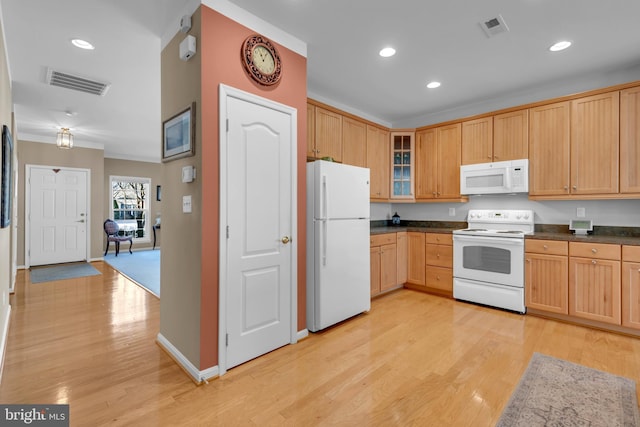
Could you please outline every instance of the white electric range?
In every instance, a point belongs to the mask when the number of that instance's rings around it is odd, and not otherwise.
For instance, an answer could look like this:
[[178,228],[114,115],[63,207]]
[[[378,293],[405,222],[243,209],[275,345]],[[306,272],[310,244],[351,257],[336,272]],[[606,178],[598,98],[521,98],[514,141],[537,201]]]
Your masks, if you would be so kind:
[[453,231],[453,248],[454,252],[453,267],[454,282],[453,287],[453,296],[457,299],[524,313],[526,309],[524,301],[524,240],[526,235],[534,232],[534,213],[530,210],[470,210],[467,219],[469,228]]

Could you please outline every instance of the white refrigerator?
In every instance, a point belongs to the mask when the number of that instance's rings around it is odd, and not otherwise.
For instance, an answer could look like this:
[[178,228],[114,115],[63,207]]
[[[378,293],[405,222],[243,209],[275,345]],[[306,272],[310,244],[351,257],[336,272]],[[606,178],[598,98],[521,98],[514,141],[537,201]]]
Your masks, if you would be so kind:
[[370,176],[370,169],[319,160],[307,164],[307,329],[313,332],[323,329],[370,309]]

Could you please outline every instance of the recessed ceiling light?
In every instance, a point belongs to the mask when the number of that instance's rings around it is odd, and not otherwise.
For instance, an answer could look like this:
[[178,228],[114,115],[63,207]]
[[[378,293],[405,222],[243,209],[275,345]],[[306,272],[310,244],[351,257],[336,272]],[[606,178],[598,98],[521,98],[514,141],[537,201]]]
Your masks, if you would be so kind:
[[87,41],[80,39],[73,39],[72,38],[71,43],[75,46],[82,49],[91,50],[95,49],[95,48],[92,44]]
[[441,84],[441,83],[436,81],[432,81],[427,84],[427,88],[433,89],[434,88],[438,88]]
[[549,50],[553,52],[563,50],[571,46],[572,43],[569,41],[561,41],[556,43],[549,47]]
[[379,53],[380,56],[385,57],[390,57],[394,55],[395,55],[396,51],[394,48],[390,47],[385,47],[387,48],[383,48]]

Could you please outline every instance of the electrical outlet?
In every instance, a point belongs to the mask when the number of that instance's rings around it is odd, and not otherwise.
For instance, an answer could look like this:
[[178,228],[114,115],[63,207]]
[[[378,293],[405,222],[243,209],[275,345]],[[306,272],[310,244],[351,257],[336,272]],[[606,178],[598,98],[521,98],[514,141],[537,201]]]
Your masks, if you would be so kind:
[[449,216],[455,216],[455,209],[456,208],[453,207],[449,208]]
[[584,218],[586,214],[586,211],[584,207],[579,207],[578,209],[577,207],[576,216],[579,218]]

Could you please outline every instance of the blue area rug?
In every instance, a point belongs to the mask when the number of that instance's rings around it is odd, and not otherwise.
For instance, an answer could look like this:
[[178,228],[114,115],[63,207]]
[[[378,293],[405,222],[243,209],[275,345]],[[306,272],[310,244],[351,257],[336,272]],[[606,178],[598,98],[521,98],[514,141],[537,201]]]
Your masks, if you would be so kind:
[[53,266],[51,267],[34,267],[30,269],[30,277],[31,283],[37,283],[61,280],[96,275],[100,275],[101,273],[88,263],[84,262],[80,263],[73,263]]
[[160,250],[147,250],[145,251],[134,251],[132,255],[125,251],[121,251],[117,257],[112,253],[107,254],[103,260],[124,275],[149,291],[156,296],[160,298]]

